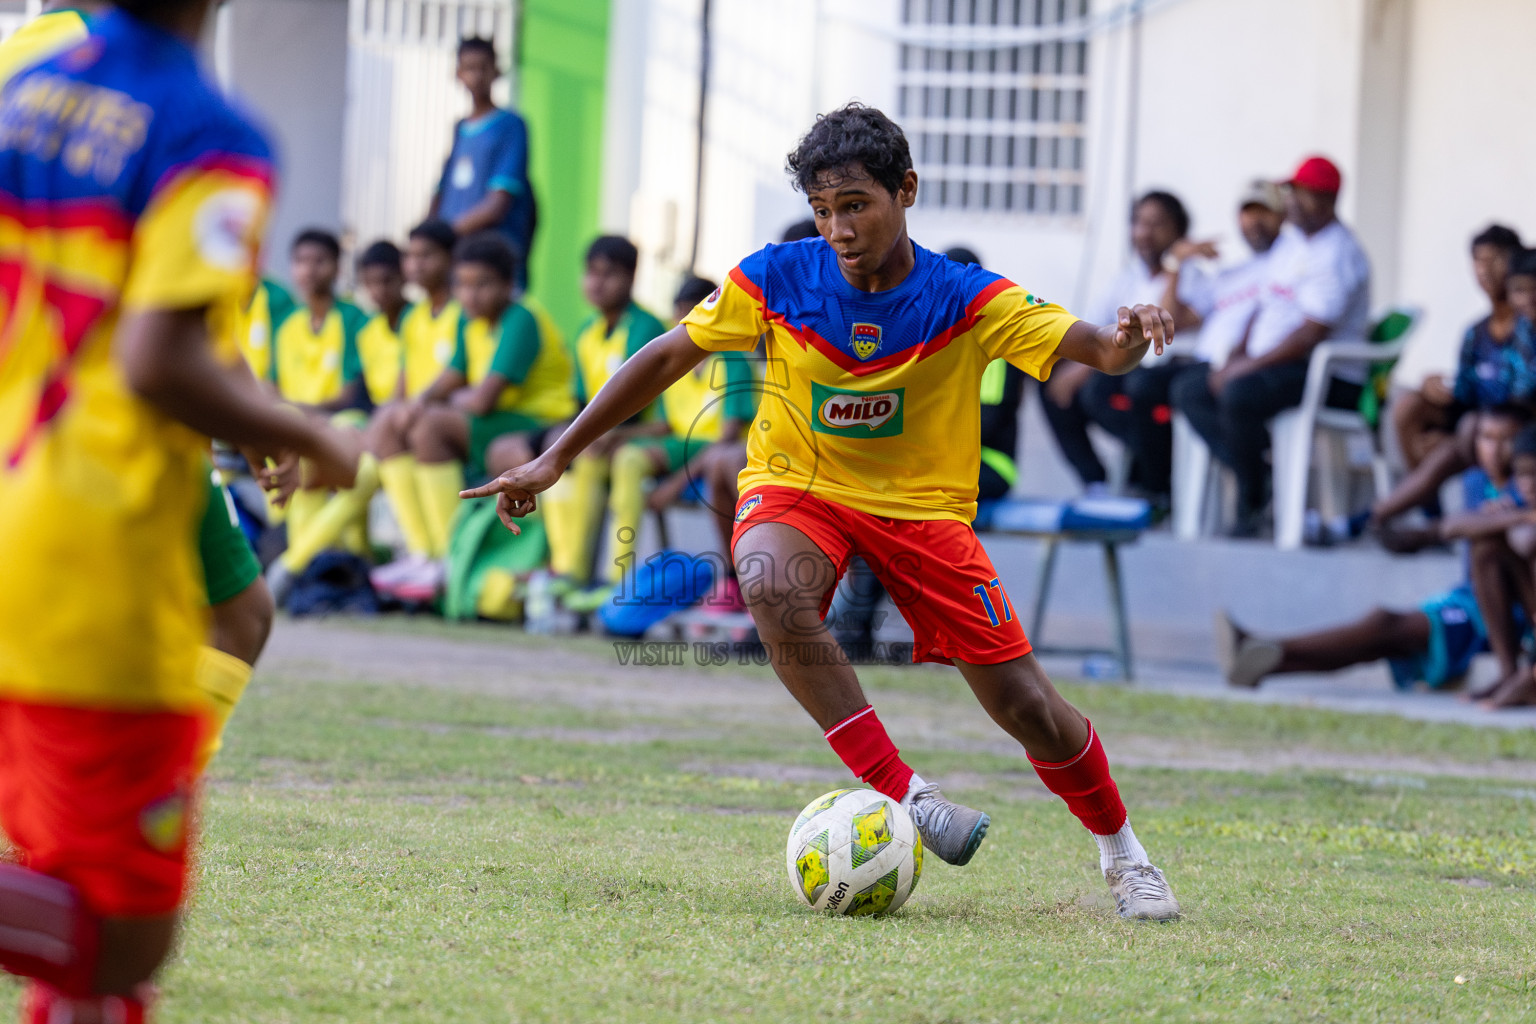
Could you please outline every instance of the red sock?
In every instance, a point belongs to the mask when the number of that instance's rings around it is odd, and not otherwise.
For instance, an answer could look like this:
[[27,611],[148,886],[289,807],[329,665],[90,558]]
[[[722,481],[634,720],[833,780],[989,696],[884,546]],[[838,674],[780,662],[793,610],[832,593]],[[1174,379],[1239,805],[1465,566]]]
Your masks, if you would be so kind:
[[28,988],[22,1003],[22,1024],[83,1024],[100,1021],[104,1024],[146,1024],[150,986],[140,986],[142,993],[135,996],[93,996],[83,999],[71,999],[54,988],[43,983],[34,981]]
[[1106,754],[1095,730],[1088,722],[1089,738],[1083,749],[1071,759],[1058,763],[1041,762],[1030,756],[1030,761],[1047,788],[1065,801],[1069,809],[1095,835],[1109,836],[1118,832],[1127,820],[1126,810],[1110,772]]
[[872,706],[867,706],[838,723],[825,733],[825,738],[848,768],[880,793],[900,802],[906,795],[914,771],[901,760],[898,750],[889,737]]

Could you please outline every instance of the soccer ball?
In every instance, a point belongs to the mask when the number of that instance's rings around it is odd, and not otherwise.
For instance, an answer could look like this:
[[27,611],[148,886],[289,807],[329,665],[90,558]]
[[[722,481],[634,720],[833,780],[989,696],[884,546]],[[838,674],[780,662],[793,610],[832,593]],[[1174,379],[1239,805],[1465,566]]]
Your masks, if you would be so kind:
[[815,910],[848,916],[870,916],[893,912],[906,901],[921,875],[923,849],[920,837],[908,812],[897,801],[868,789],[841,789],[823,795],[804,807],[790,831],[786,848],[786,861],[790,885],[800,900]]

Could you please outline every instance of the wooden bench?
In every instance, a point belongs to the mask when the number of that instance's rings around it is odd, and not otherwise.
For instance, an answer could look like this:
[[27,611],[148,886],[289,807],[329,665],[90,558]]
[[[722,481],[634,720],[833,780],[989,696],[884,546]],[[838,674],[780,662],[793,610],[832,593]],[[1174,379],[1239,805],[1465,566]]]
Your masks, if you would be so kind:
[[[1107,654],[1117,662],[1124,680],[1134,681],[1134,666],[1118,548],[1137,541],[1150,523],[1150,510],[1146,503],[1135,499],[1107,498],[1060,502],[1008,499],[981,503],[975,524],[977,532],[1036,540],[1043,544],[1043,559],[1035,588],[1035,597],[1028,636],[1035,653],[1088,657]],[[1061,544],[1097,544],[1101,547],[1113,644],[1108,648],[1049,645],[1044,642],[1043,627],[1049,604],[1058,554]]]

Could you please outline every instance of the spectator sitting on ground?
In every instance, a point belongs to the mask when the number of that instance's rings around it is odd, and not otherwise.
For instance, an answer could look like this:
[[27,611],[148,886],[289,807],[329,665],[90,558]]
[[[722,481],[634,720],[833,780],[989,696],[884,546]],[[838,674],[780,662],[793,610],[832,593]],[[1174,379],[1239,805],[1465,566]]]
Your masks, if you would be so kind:
[[[1191,355],[1194,364],[1182,368],[1170,391],[1182,377],[1194,377],[1203,388],[1212,368],[1221,366],[1232,352],[1244,342],[1267,280],[1270,257],[1285,220],[1284,197],[1279,187],[1271,182],[1254,181],[1241,199],[1238,212],[1239,229],[1251,253],[1248,260],[1215,274],[1211,286],[1211,309],[1204,319]],[[1214,245],[1182,241],[1173,247],[1173,254],[1182,261],[1194,256],[1215,257]]]
[[1478,653],[1492,649],[1500,662],[1500,680],[1482,696],[1506,684],[1516,693],[1516,684],[1529,685],[1531,670],[1517,671],[1519,630],[1513,612],[1515,602],[1528,609],[1535,595],[1529,568],[1510,550],[1506,536],[1513,526],[1536,523],[1531,501],[1536,497],[1536,430],[1520,407],[1498,407],[1479,418],[1476,443],[1479,465],[1468,474],[1468,510],[1438,524],[1443,538],[1468,540],[1468,582],[1433,597],[1416,610],[1404,612],[1378,608],[1354,623],[1287,638],[1261,638],[1236,625],[1226,613],[1218,613],[1216,624],[1218,659],[1230,685],[1254,688],[1270,675],[1330,671],[1387,658],[1395,684],[1404,689],[1419,681],[1436,690],[1457,686]]
[[[580,611],[595,607],[607,599],[607,585],[618,581],[636,542],[635,529],[615,524],[609,532],[609,568],[600,585],[579,594],[570,591],[587,587],[599,523],[609,503],[607,493],[613,453],[630,440],[664,435],[668,429],[653,406],[602,438],[576,459],[562,481],[541,497],[551,552],[551,566],[568,607]],[[629,240],[614,235],[596,238],[587,251],[583,293],[596,312],[578,334],[575,345],[574,393],[578,404],[585,405],[625,361],[665,330],[659,320],[632,299],[639,252]],[[643,495],[635,495],[619,518],[638,522],[643,505]]]
[[[1441,440],[1391,492],[1373,505],[1369,512],[1355,517],[1349,526],[1352,534],[1373,530],[1387,549],[1407,554],[1439,541],[1433,528],[1419,529],[1397,525],[1393,520],[1417,506],[1438,513],[1438,490],[1449,478],[1475,464],[1472,446],[1478,411],[1491,405],[1510,402],[1530,405],[1536,397],[1536,251],[1521,251],[1510,260],[1505,280],[1505,294],[1515,321],[1506,342],[1464,347],[1461,362],[1471,364],[1464,373],[1459,370],[1450,411],[1460,416],[1454,434]],[[1464,394],[1469,415],[1457,411],[1464,404],[1455,396]]]
[[[272,376],[280,398],[312,415],[328,417],[336,426],[360,429],[365,425],[367,397],[357,337],[369,319],[356,305],[336,297],[335,286],[339,272],[340,244],[334,233],[309,228],[298,235],[291,246],[291,280],[302,302],[275,330],[272,358]],[[360,555],[367,555],[366,515],[368,503],[377,488],[377,462],[370,454],[363,454],[353,489],[337,492],[303,486],[289,499],[286,510],[287,549],[268,569],[268,584],[278,605],[283,604],[295,578],[324,550],[340,546]]]
[[[981,453],[978,481],[978,501],[1004,499],[1017,481],[1018,422],[1026,374],[1004,359],[990,361],[982,378],[980,396],[980,423]],[[877,657],[874,635],[877,627],[876,611],[887,590],[863,558],[854,556],[834,595],[827,623],[850,661],[890,660],[901,661],[910,659],[910,651],[890,652],[889,657]],[[961,245],[946,250],[945,256],[958,263],[978,266],[982,261],[974,251]]]
[[571,394],[571,360],[559,335],[540,328],[539,320],[516,300],[517,255],[507,241],[495,232],[483,232],[460,241],[455,253],[454,288],[463,313],[452,361],[422,397],[422,408],[409,433],[410,449],[416,462],[416,502],[434,557],[430,562],[400,574],[385,574],[374,584],[404,600],[423,603],[436,597],[447,575],[444,562],[467,470],[477,478],[486,474],[486,453],[492,443],[513,437],[533,452],[541,451],[549,428],[570,418],[575,410]]
[[441,220],[428,220],[411,231],[403,262],[405,277],[422,292],[423,300],[411,306],[400,322],[401,372],[397,399],[376,413],[369,426],[368,449],[378,460],[379,477],[406,546],[402,556],[375,571],[375,588],[390,592],[395,578],[424,571],[428,562],[445,557],[447,551],[435,549],[419,494],[430,489],[434,470],[427,470],[428,483],[418,480],[421,470],[410,448],[410,434],[424,408],[421,398],[449,366],[456,350],[462,309],[452,295],[453,252],[458,240],[450,224]]
[[391,242],[384,240],[371,244],[357,260],[359,282],[376,312],[358,333],[357,343],[369,403],[376,409],[398,399],[402,381],[402,346],[399,332],[410,303],[405,298],[401,251]]
[[456,125],[453,144],[431,205],[430,216],[448,221],[461,238],[486,230],[500,231],[512,245],[519,259],[519,287],[527,288],[527,265],[537,221],[537,205],[528,176],[528,135],[525,121],[515,112],[495,106],[491,91],[500,74],[494,43],[486,38],[465,38],[458,47],[457,78],[471,96],[471,114]]
[[1166,509],[1170,487],[1172,437],[1167,403],[1169,383],[1189,358],[1198,328],[1210,305],[1209,280],[1201,268],[1172,257],[1172,249],[1187,236],[1191,220],[1182,202],[1169,192],[1151,191],[1137,199],[1131,210],[1131,260],[1085,314],[1094,322],[1113,322],[1120,307],[1143,303],[1161,304],[1173,313],[1178,331],[1178,349],[1149,355],[1130,373],[1118,376],[1100,373],[1082,364],[1062,362],[1042,386],[1042,407],[1059,448],[1090,493],[1104,490],[1108,473],[1089,440],[1088,425],[1094,422],[1124,442],[1133,456],[1131,481],[1157,506]]
[[[1327,158],[1312,157],[1303,162],[1287,184],[1288,221],[1269,259],[1269,279],[1246,337],[1220,368],[1211,370],[1204,380],[1193,374],[1176,381],[1171,400],[1219,459],[1233,470],[1238,486],[1238,518],[1231,535],[1251,538],[1259,533],[1269,498],[1269,470],[1264,456],[1270,444],[1268,420],[1301,402],[1313,348],[1327,338],[1364,339],[1369,328],[1370,294],[1368,259],[1353,235],[1335,216],[1342,175]],[[1365,367],[1340,367],[1325,399],[1329,406],[1356,409],[1363,389]]]
[[1392,420],[1408,470],[1415,469],[1433,449],[1454,435],[1460,418],[1472,410],[1511,401],[1524,401],[1530,396],[1516,393],[1522,380],[1528,389],[1536,386],[1536,369],[1530,349],[1521,352],[1515,336],[1518,317],[1507,299],[1506,282],[1512,260],[1523,248],[1517,233],[1501,225],[1492,225],[1476,236],[1471,243],[1472,268],[1478,285],[1492,306],[1489,314],[1468,328],[1461,345],[1457,370],[1451,381],[1441,374],[1428,374],[1419,390],[1405,390],[1394,397]]
[[[613,505],[619,507],[620,461],[626,449],[638,446],[649,460],[650,475],[669,473],[646,497],[647,507],[659,512],[676,503],[696,483],[712,511],[723,552],[729,557],[737,494],[733,478],[731,487],[723,488],[721,477],[732,469],[739,473],[736,451],[756,412],[758,394],[750,357],[740,352],[717,352],[711,354],[664,392],[659,401],[661,414],[672,432],[662,440],[631,442],[614,455]],[[746,612],[732,559],[726,558],[723,578],[705,605],[708,610],[724,613]],[[678,322],[719,289],[714,281],[692,276],[684,281],[674,299],[674,322]]]

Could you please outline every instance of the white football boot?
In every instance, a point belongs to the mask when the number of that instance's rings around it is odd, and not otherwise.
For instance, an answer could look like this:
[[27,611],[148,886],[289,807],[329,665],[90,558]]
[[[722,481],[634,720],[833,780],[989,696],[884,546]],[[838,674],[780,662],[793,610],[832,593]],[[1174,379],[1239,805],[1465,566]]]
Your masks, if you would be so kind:
[[1149,863],[1111,867],[1103,872],[1116,901],[1119,915],[1130,920],[1169,921],[1180,918],[1181,909],[1161,871]]

